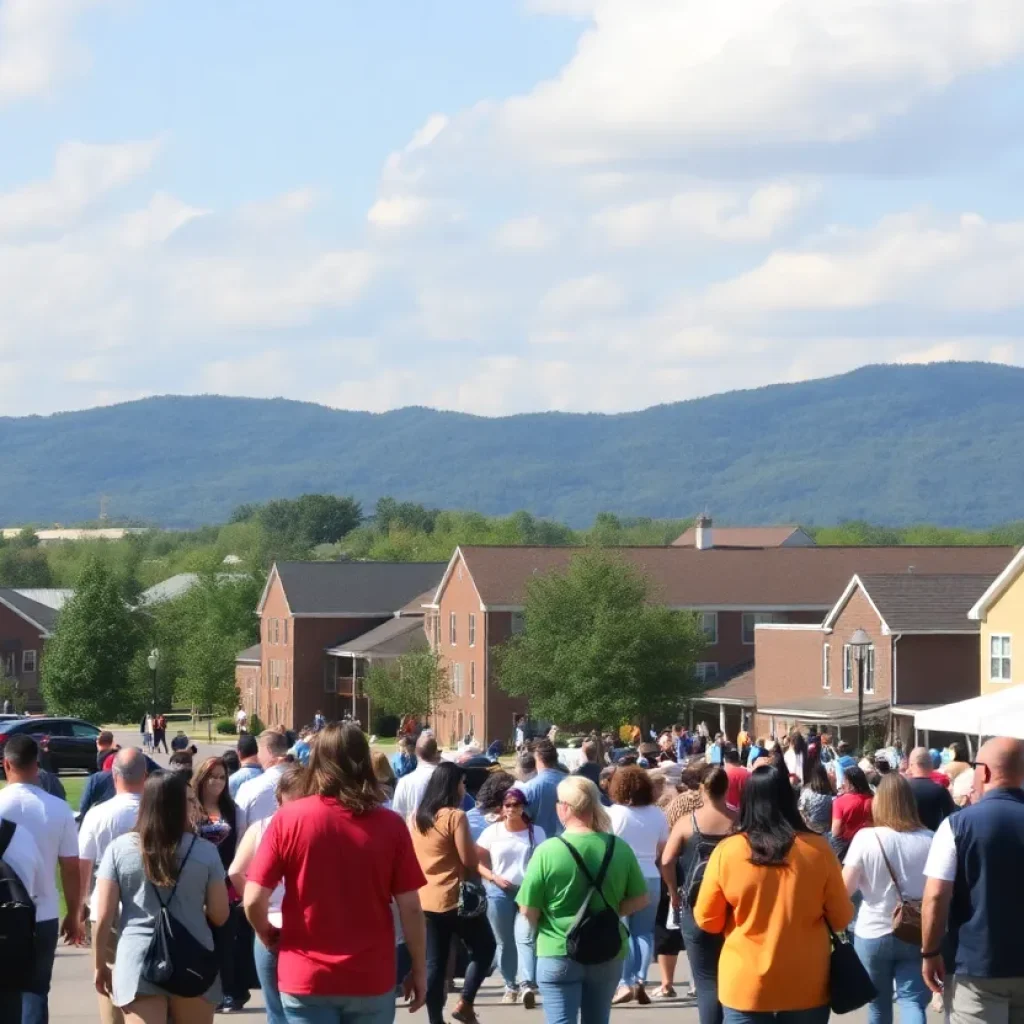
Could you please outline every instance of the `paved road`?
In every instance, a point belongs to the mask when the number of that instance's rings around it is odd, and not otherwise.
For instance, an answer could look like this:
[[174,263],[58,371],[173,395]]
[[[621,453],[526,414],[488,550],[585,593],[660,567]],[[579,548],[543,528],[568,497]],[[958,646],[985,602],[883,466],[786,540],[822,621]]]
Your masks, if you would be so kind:
[[[216,733],[211,743],[206,742],[207,732],[205,725],[194,734],[185,730],[191,742],[197,746],[199,752],[195,757],[196,764],[207,757],[218,755],[235,744],[235,737],[228,737],[223,740],[216,739]],[[141,734],[137,731],[130,731],[126,730],[114,732],[115,742],[123,747],[137,746],[141,747]],[[166,765],[168,761],[168,756],[162,753],[151,755],[159,764]],[[168,746],[176,731],[168,730]]]

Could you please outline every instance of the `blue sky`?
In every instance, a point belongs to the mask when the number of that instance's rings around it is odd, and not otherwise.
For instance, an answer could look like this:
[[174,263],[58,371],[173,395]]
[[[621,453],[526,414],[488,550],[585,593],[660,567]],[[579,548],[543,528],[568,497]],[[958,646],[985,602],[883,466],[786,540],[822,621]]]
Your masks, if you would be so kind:
[[44,413],[172,392],[277,395],[375,411],[415,403],[492,415],[542,409],[617,411],[724,390],[837,373],[868,362],[970,359],[1023,363],[1024,222],[1021,207],[1024,5],[995,0],[720,0],[714,6],[694,0],[303,0],[0,0],[0,414]]

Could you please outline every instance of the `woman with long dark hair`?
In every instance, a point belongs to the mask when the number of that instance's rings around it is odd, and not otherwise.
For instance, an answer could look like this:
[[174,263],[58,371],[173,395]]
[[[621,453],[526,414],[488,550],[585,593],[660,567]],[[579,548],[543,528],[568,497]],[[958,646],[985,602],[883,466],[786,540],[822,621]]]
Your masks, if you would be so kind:
[[[277,975],[282,1007],[288,1020],[318,1020],[326,1005],[344,1003],[352,1014],[368,1019],[393,1018],[396,977],[394,901],[413,966],[405,984],[413,1011],[422,1006],[426,988],[425,931],[417,893],[424,880],[413,851],[407,827],[397,815],[382,806],[386,800],[373,771],[367,737],[356,724],[335,722],[323,727],[312,744],[308,769],[301,770],[299,797],[281,805],[273,815],[247,873],[244,901],[246,912],[263,947],[278,952]],[[270,917],[274,891],[283,883],[280,928]]]
[[828,925],[837,933],[845,929],[853,918],[853,906],[847,894],[839,865],[826,839],[810,831],[802,820],[789,779],[767,765],[754,771],[744,793],[737,834],[721,841],[709,860],[694,913],[696,924],[707,932],[720,933],[731,922],[719,961],[718,989],[726,1024],[748,1024],[752,1015],[770,1015],[781,1023],[799,1017],[800,1024],[825,1024],[829,1017],[829,969],[831,946]]
[[490,970],[496,949],[495,940],[485,915],[463,916],[459,913],[460,891],[464,883],[478,873],[478,857],[465,812],[460,810],[466,795],[464,772],[457,764],[443,762],[432,772],[417,812],[409,818],[412,842],[420,867],[427,881],[420,891],[420,900],[426,919],[427,941],[427,1005],[429,1024],[443,1024],[448,956],[453,937],[459,937],[469,950],[469,961],[461,997],[451,1017],[463,1024],[477,1024],[474,1002],[480,986]]
[[839,795],[833,803],[831,830],[833,847],[841,862],[853,838],[861,829],[872,825],[872,792],[865,773],[858,766],[852,766],[844,770],[844,776]]
[[[130,1024],[147,1024],[170,1017],[178,1024],[210,1024],[222,994],[218,978],[203,996],[188,998],[172,995],[141,977],[162,905],[214,958],[214,941],[211,928],[223,925],[228,920],[229,906],[223,866],[214,846],[192,833],[187,782],[180,774],[167,772],[148,777],[143,790],[136,829],[110,843],[96,876],[97,920],[94,927],[95,987],[102,994],[108,994]],[[110,934],[120,904],[119,939],[114,971],[105,963]]]
[[784,755],[784,759],[789,776],[802,785],[805,781],[805,762],[808,756],[808,746],[804,735],[798,728],[794,728],[790,734],[789,741],[789,746]]
[[831,780],[825,767],[820,761],[816,761],[809,771],[808,780],[800,794],[798,806],[805,822],[810,829],[819,834],[828,834],[832,819],[832,809],[835,796]]
[[528,923],[518,910],[516,898],[530,860],[536,848],[546,837],[544,831],[532,823],[526,811],[526,796],[520,788],[510,787],[504,792],[500,819],[487,827],[476,840],[480,874],[485,881],[488,898],[487,915],[497,942],[498,963],[505,984],[504,1005],[521,1001],[526,1009],[535,1007],[537,990],[535,941]]

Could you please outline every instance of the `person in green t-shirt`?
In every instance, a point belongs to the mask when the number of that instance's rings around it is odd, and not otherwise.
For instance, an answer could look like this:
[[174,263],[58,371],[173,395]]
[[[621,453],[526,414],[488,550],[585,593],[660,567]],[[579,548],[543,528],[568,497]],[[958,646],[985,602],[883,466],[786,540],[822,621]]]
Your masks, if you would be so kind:
[[[582,1016],[582,1024],[609,1024],[612,998],[619,980],[627,935],[623,928],[620,956],[603,964],[582,965],[566,956],[566,936],[591,887],[562,841],[572,844],[595,879],[610,842],[614,842],[614,852],[602,887],[603,895],[621,917],[629,917],[649,903],[648,888],[635,854],[625,842],[615,839],[597,787],[583,776],[569,776],[557,788],[557,814],[565,830],[561,838],[547,840],[539,846],[531,860],[517,898],[521,911],[537,930],[537,981],[543,999],[547,1024],[575,1024]],[[601,897],[595,894],[592,901],[601,908]]]

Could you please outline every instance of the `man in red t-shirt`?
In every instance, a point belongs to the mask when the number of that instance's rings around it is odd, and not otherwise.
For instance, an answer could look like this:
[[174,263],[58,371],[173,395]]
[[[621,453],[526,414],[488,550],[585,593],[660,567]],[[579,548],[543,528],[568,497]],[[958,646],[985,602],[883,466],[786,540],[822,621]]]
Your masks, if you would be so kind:
[[724,767],[729,779],[729,783],[726,795],[726,804],[731,808],[739,809],[743,791],[749,781],[750,773],[740,765],[740,753],[736,747],[729,747],[724,753]]
[[[325,780],[333,795],[315,795],[287,803],[275,813],[248,872],[244,901],[247,915],[263,945],[278,949],[278,978],[283,1004],[297,1010],[333,999],[368,1016],[394,1011],[396,948],[392,901],[396,904],[413,969],[404,983],[414,1011],[424,1004],[426,991],[426,951],[425,924],[418,891],[426,882],[415,855],[408,828],[399,816],[365,794],[376,791],[365,734],[353,724],[331,723],[319,733],[308,765],[313,778]],[[271,894],[280,882],[284,882],[281,931],[270,926],[268,912]],[[357,773],[342,773],[340,764],[355,765]]]

